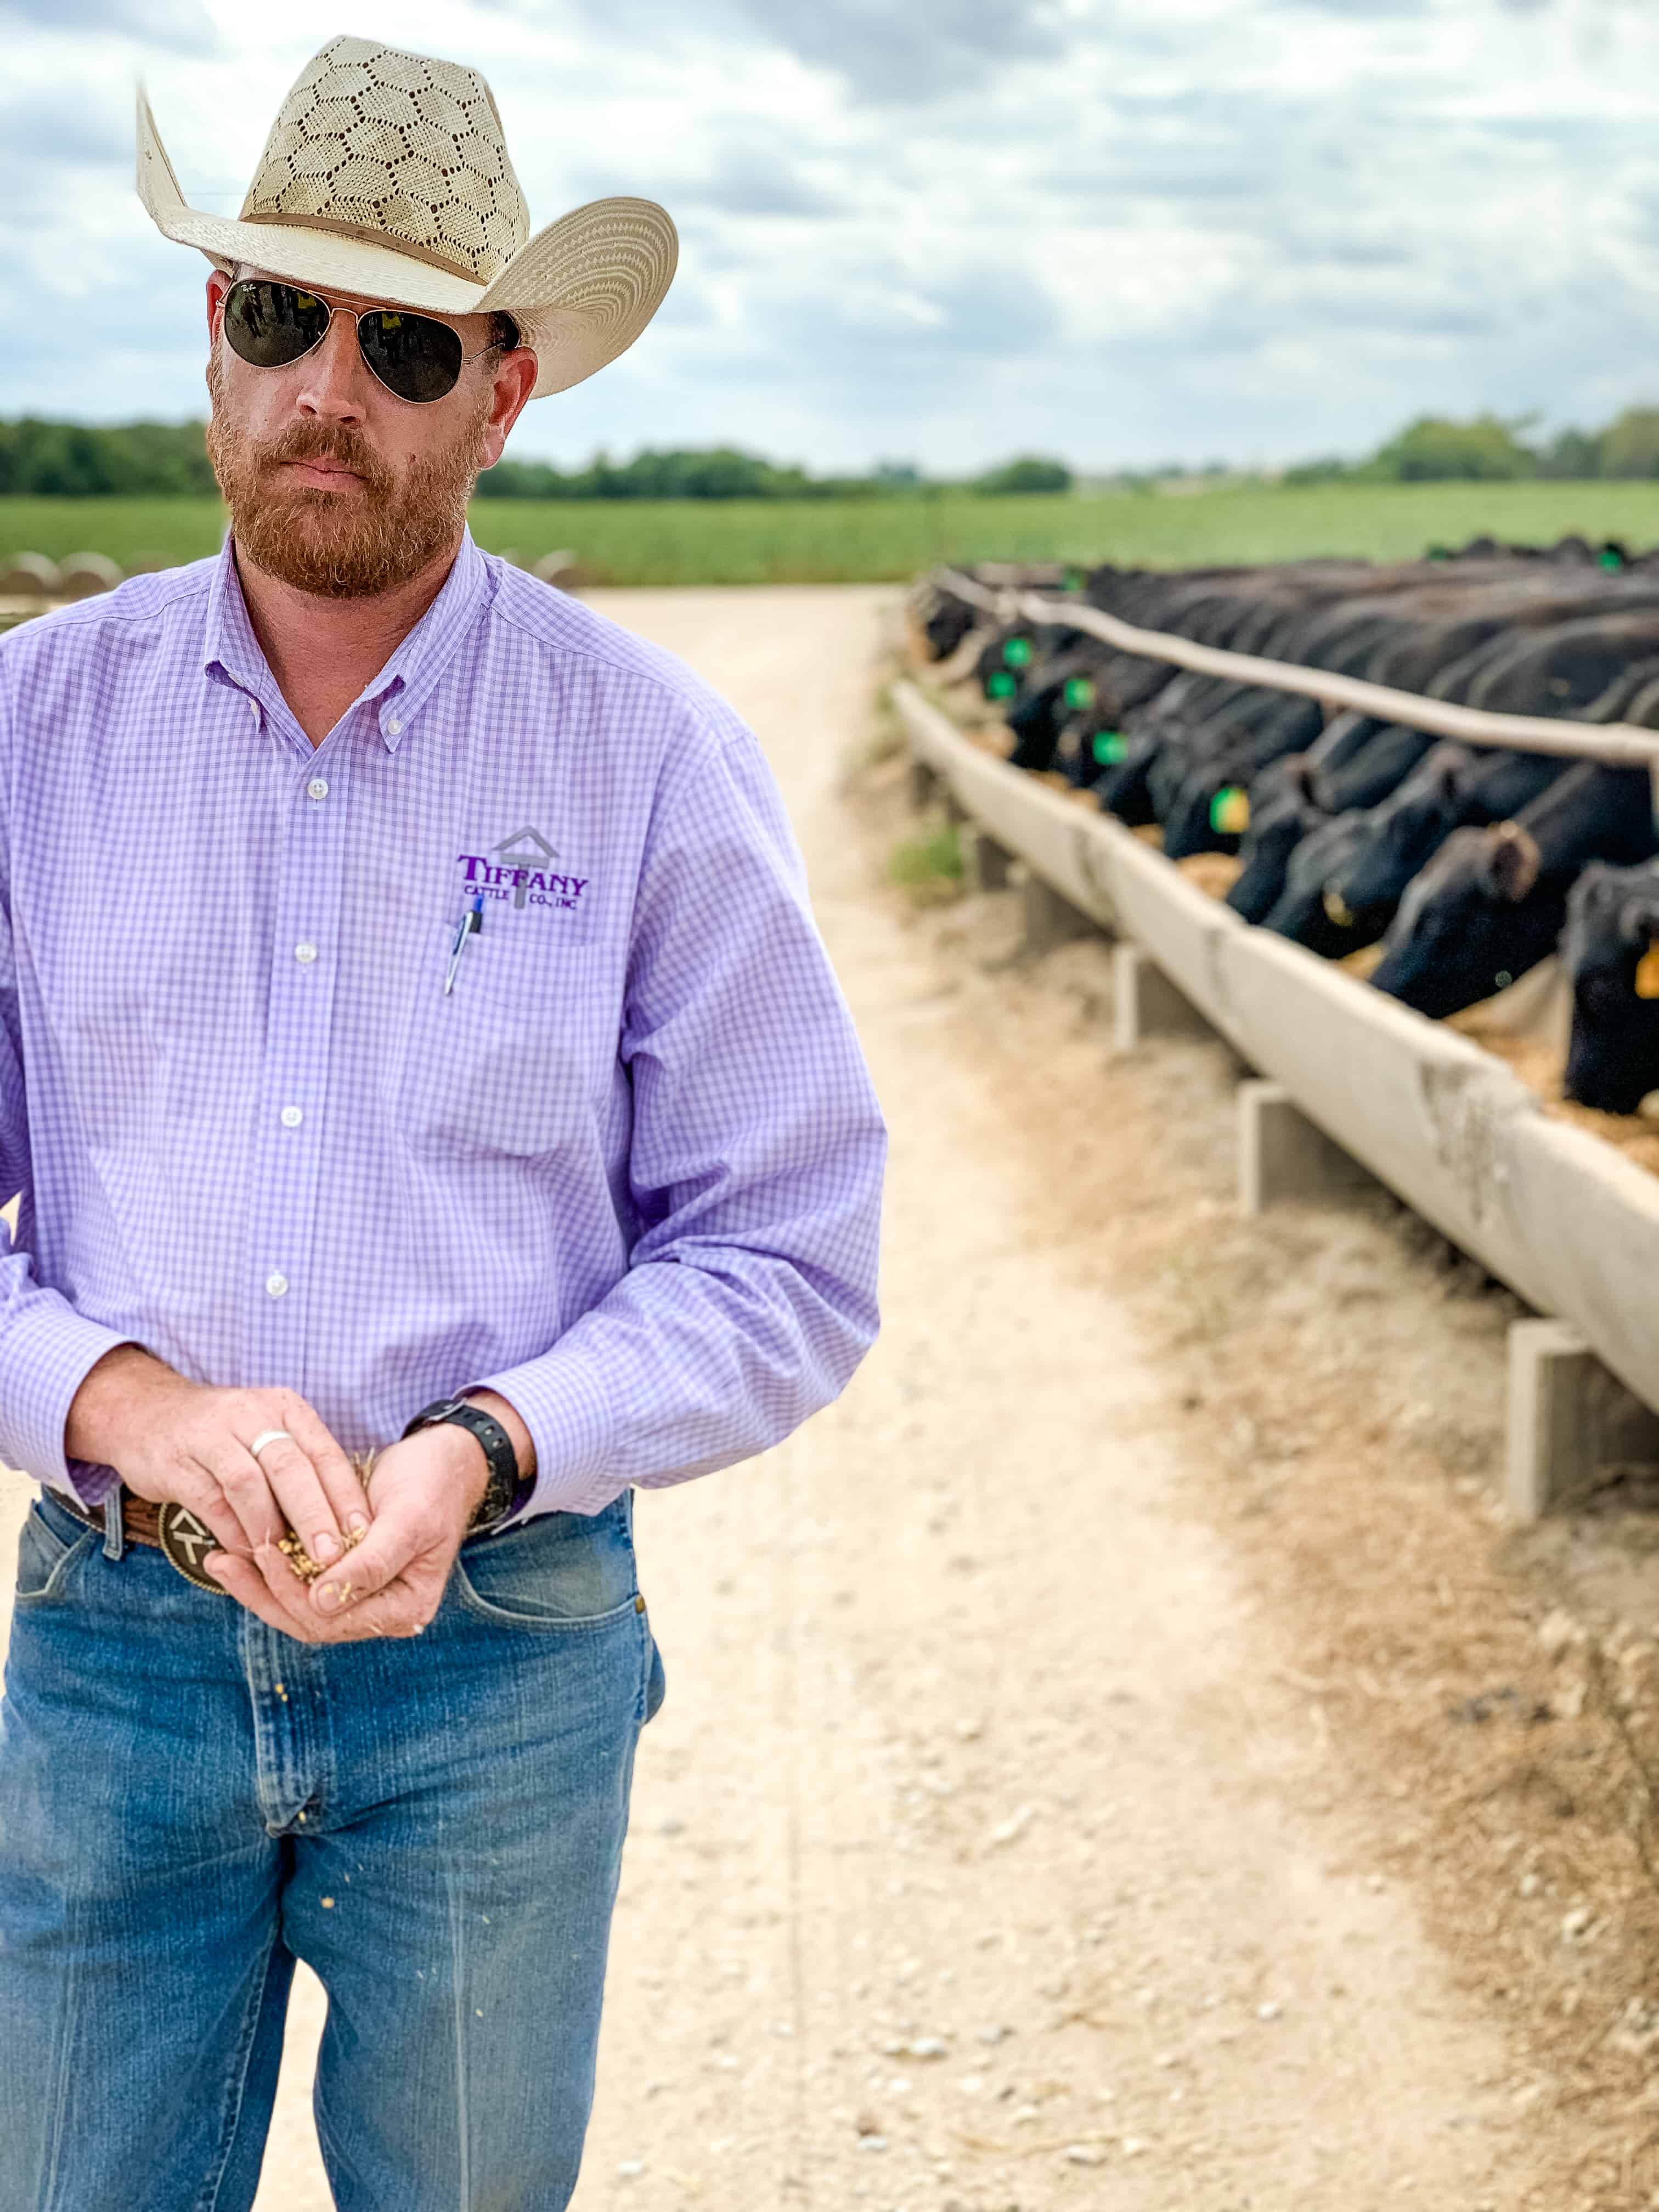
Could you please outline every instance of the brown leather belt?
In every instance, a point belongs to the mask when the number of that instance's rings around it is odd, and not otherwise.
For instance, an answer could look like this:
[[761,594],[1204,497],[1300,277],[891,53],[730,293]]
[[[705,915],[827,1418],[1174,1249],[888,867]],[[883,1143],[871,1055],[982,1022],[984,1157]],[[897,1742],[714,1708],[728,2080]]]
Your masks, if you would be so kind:
[[[141,1498],[124,1484],[120,1487],[120,1504],[124,1536],[157,1549],[162,1548],[160,1530],[160,1506],[156,1502]],[[102,1533],[106,1527],[104,1506],[89,1510],[61,1491],[48,1486],[47,1493],[55,1504],[76,1520]]]
[[[229,1593],[206,1571],[203,1561],[218,1546],[212,1531],[178,1500],[159,1504],[139,1498],[123,1483],[119,1493],[123,1536],[158,1550],[179,1575],[197,1587],[222,1597]],[[106,1507],[88,1509],[53,1487],[46,1492],[70,1516],[92,1529],[107,1534]]]

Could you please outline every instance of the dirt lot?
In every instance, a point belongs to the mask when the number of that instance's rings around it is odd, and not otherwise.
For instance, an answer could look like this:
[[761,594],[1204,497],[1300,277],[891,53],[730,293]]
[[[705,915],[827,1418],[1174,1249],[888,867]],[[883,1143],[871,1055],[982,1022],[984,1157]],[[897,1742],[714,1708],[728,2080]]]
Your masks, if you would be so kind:
[[[1168,1044],[1113,1062],[1106,955],[1089,942],[1025,964],[1010,894],[916,909],[886,884],[887,855],[910,831],[895,761],[838,777],[869,734],[878,593],[851,590],[608,594],[607,610],[689,655],[763,732],[805,842],[822,920],[894,1127],[884,1339],[842,1401],[768,1460],[641,1503],[641,1556],[671,1691],[643,1745],[581,2212],[1019,2211],[1572,2211],[1659,2204],[1659,1890],[1650,1878],[1649,1692],[1659,1611],[1644,1516],[1607,1511],[1517,1541],[1494,1520],[1504,1327],[1515,1304],[1389,1202],[1240,1222],[1232,1206],[1231,1061],[1219,1045]],[[324,2212],[304,2100],[315,1989],[297,2012],[260,2212]]]

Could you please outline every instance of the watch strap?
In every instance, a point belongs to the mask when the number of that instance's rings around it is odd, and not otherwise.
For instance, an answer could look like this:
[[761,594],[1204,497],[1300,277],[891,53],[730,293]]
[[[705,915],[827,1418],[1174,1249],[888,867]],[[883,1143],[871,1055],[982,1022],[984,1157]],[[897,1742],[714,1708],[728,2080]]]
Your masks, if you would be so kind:
[[450,1398],[434,1401],[413,1417],[402,1433],[405,1438],[427,1427],[446,1423],[463,1427],[477,1437],[485,1451],[489,1469],[485,1488],[467,1525],[467,1534],[491,1531],[510,1521],[528,1502],[535,1486],[533,1476],[521,1476],[513,1441],[504,1425],[484,1408],[464,1399]]

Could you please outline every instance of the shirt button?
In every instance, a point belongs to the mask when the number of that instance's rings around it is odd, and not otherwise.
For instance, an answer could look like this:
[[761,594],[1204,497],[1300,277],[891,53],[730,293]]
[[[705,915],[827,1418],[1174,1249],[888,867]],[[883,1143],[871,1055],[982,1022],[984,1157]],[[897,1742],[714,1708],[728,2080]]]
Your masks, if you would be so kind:
[[320,778],[314,778],[307,785],[307,795],[314,801],[319,802],[326,797],[330,787],[326,780]]
[[395,736],[400,733],[403,726],[400,719],[395,716],[389,719],[386,726],[389,733]]
[[317,958],[317,947],[309,942],[302,942],[295,947],[295,957],[302,964],[309,964]]
[[273,1298],[279,1297],[285,1294],[289,1288],[288,1279],[279,1272],[275,1272],[267,1277],[264,1286],[269,1295]]
[[291,1128],[300,1127],[303,1119],[303,1110],[296,1105],[288,1105],[281,1109],[280,1119],[283,1126]]

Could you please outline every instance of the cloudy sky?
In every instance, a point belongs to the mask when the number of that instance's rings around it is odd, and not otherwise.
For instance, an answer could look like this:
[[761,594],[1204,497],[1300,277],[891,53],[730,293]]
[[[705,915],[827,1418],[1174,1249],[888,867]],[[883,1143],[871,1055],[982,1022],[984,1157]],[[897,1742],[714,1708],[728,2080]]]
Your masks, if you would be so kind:
[[732,441],[825,469],[904,458],[949,472],[1035,447],[1095,471],[1170,458],[1270,461],[1368,447],[1417,410],[1538,412],[1547,423],[1596,421],[1659,392],[1659,6],[1655,0],[0,0],[8,76],[0,95],[0,255],[10,307],[0,322],[0,408],[109,419],[201,411],[200,258],[158,237],[131,191],[132,82],[142,73],[187,197],[200,208],[234,214],[284,89],[316,46],[341,28],[467,60],[491,79],[535,222],[612,191],[659,198],[680,224],[684,259],[670,301],[630,356],[590,383],[531,408],[514,451],[574,461],[596,448]]

